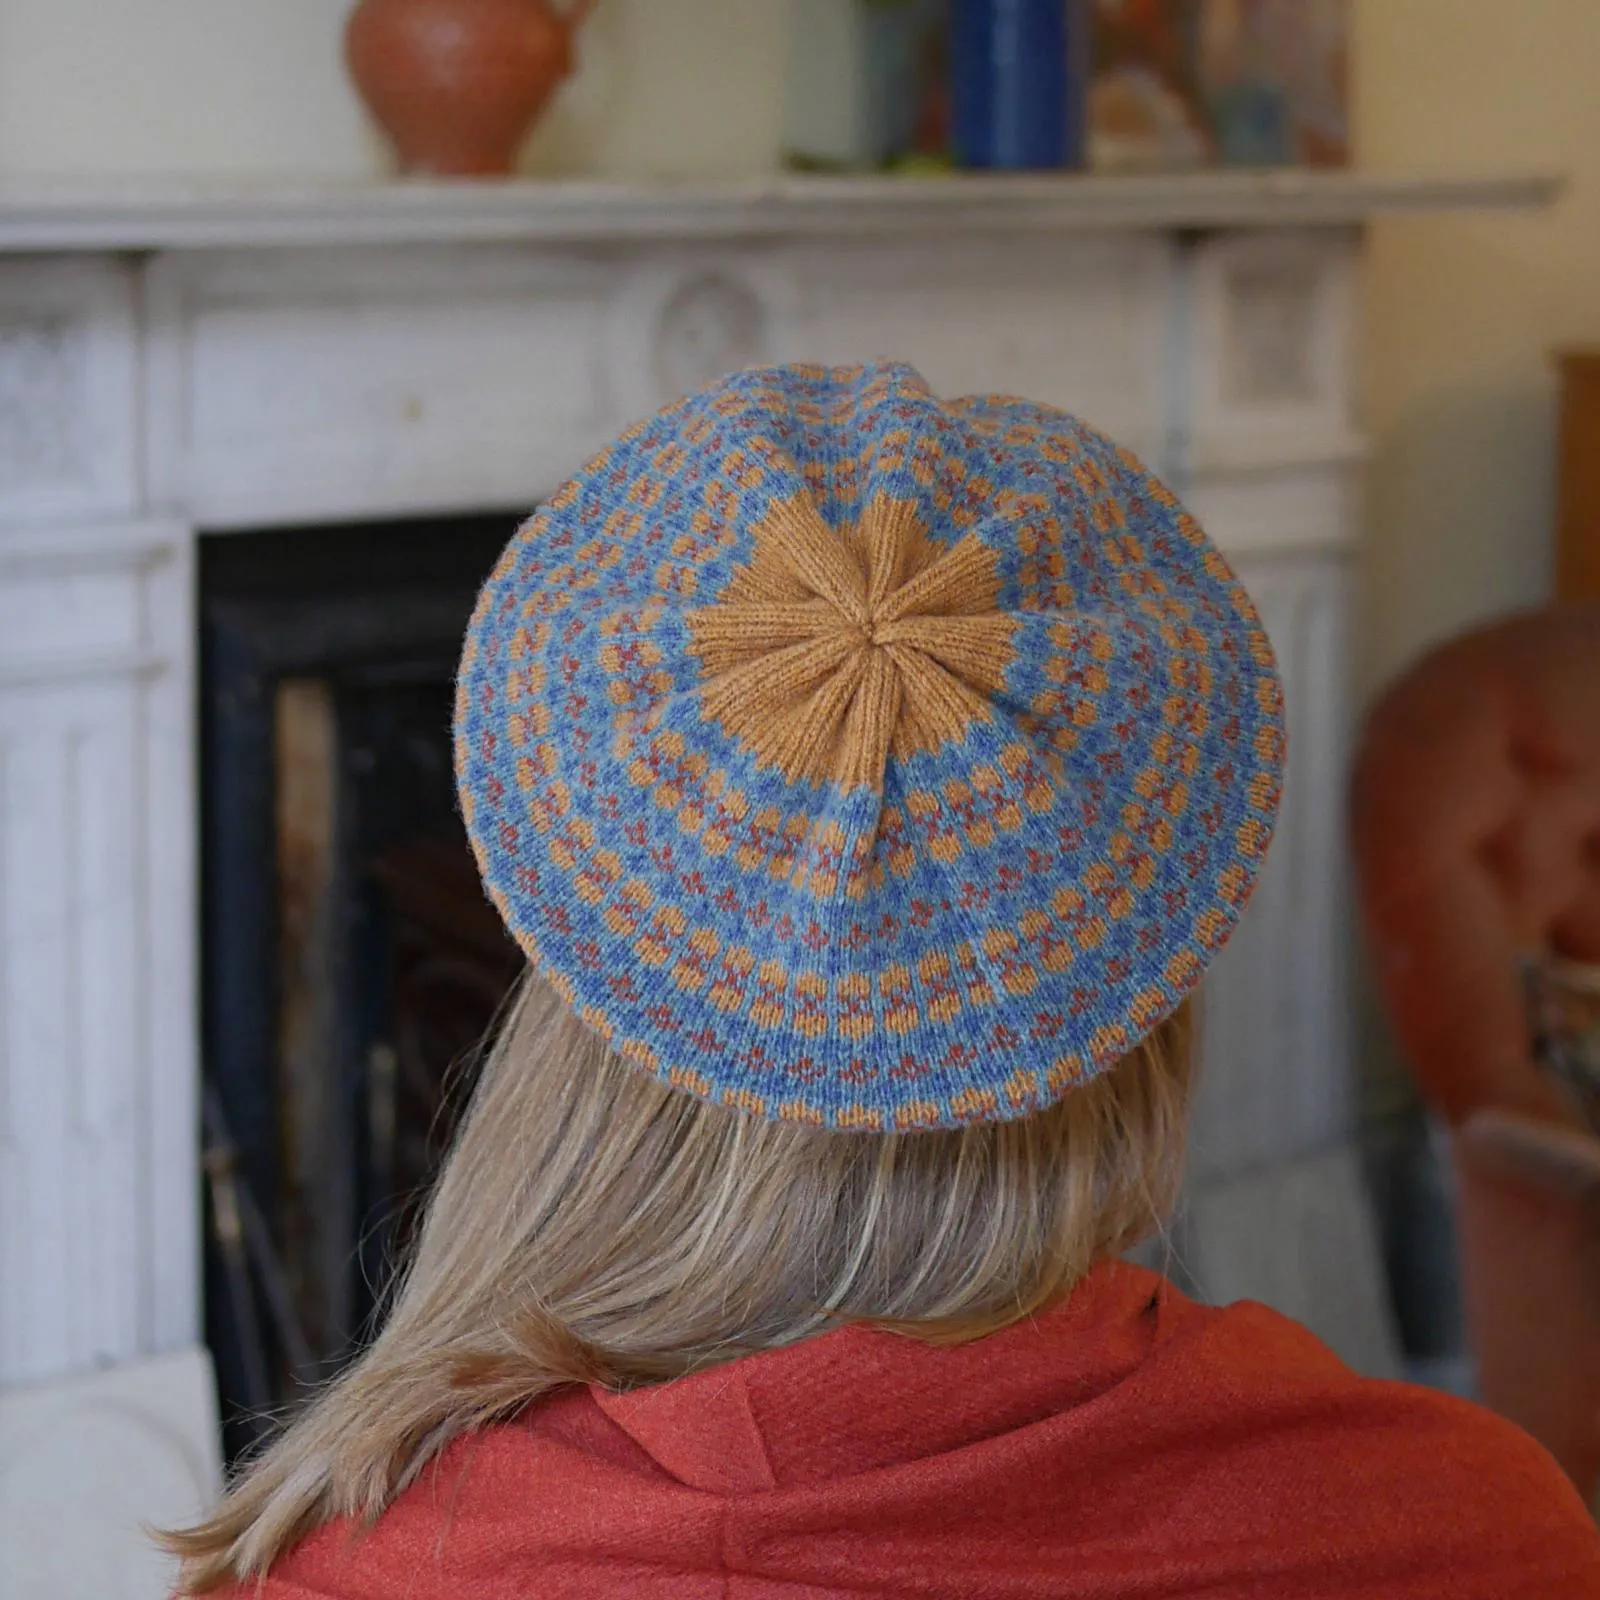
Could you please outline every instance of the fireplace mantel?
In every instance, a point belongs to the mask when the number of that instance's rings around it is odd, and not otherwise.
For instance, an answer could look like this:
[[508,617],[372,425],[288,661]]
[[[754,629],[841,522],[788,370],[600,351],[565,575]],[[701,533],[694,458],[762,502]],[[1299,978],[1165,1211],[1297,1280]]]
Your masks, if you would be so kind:
[[1381,215],[1473,208],[1538,207],[1552,202],[1562,186],[1554,177],[1526,173],[1480,178],[1331,171],[1268,170],[1133,176],[976,175],[882,178],[787,177],[725,184],[634,187],[577,182],[375,182],[332,185],[160,183],[104,188],[77,182],[0,188],[0,251],[134,251],[324,245],[492,242],[593,244],[638,241],[866,236],[927,232],[966,234],[989,229],[1052,234],[1109,230],[1338,227],[1361,224]]
[[[44,1573],[26,1593],[109,1594],[139,1517],[178,1517],[207,1487],[214,1444],[201,1397],[197,1003],[194,558],[197,539],[235,529],[529,507],[624,424],[729,368],[779,359],[908,358],[943,392],[1014,391],[1076,411],[1143,454],[1192,505],[1256,593],[1285,666],[1293,751],[1282,832],[1250,916],[1211,982],[1191,1194],[1178,1245],[1204,1290],[1278,1300],[1370,1369],[1393,1365],[1351,1151],[1340,852],[1349,563],[1358,545],[1359,426],[1352,369],[1363,224],[1392,211],[1545,204],[1552,181],[1231,174],[1173,179],[784,180],[742,187],[640,191],[520,184],[0,192],[0,1575]],[[121,1498],[87,1480],[74,1440],[108,1437]]]

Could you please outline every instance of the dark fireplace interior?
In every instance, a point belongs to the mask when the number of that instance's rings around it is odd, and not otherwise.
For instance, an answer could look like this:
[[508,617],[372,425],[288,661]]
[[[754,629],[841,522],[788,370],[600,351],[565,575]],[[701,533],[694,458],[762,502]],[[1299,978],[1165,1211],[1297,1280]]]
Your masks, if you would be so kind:
[[481,891],[454,803],[449,722],[456,654],[478,588],[514,527],[510,517],[487,517],[229,534],[201,541],[203,1011],[206,1117],[208,1340],[215,1355],[229,1457],[249,1449],[266,1423],[352,1355],[381,1314],[385,1283],[471,1082],[478,1050],[521,964]]

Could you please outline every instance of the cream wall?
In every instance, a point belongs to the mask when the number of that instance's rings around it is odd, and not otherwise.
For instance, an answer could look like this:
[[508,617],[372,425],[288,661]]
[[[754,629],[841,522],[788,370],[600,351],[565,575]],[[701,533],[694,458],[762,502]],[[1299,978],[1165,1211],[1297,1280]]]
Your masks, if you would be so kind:
[[[360,177],[382,170],[384,155],[343,75],[339,40],[351,0],[0,0],[0,179],[81,174]],[[784,0],[603,0],[581,39],[582,75],[565,89],[526,150],[529,171],[575,171],[612,176],[707,176],[767,169],[777,158]]]
[[1555,401],[1551,348],[1572,341],[1600,342],[1600,0],[1355,0],[1356,122],[1360,159],[1374,166],[1473,171],[1531,168],[1566,173],[1571,187],[1555,211],[1539,218],[1471,217],[1387,222],[1375,229],[1368,276],[1368,416],[1377,450],[1370,477],[1365,660],[1370,687],[1431,641],[1482,617],[1545,597],[1550,574]]
[[[1369,281],[1368,415],[1375,433],[1364,660],[1370,685],[1440,634],[1494,610],[1538,598],[1548,576],[1553,385],[1546,352],[1559,341],[1600,337],[1600,0],[1353,0],[1358,151],[1373,166],[1469,171],[1532,167],[1569,172],[1574,186],[1554,216],[1535,220],[1495,217],[1385,223],[1375,231]],[[362,176],[382,169],[383,152],[342,76],[338,39],[349,0],[0,0],[0,178],[59,173]],[[583,67],[528,146],[528,169],[639,177],[731,174],[767,169],[778,153],[784,0],[603,0],[583,39]]]
[[342,0],[0,0],[0,174],[294,173],[329,177],[367,170],[379,151],[343,81],[336,43],[346,6]]

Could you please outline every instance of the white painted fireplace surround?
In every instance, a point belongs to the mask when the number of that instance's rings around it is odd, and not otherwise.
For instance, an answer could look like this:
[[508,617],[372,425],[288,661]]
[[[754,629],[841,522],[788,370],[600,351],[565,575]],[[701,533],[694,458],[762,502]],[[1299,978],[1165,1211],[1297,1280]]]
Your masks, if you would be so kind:
[[1177,179],[809,183],[672,193],[516,186],[390,186],[311,192],[0,195],[0,1590],[7,1598],[159,1594],[160,1570],[131,1552],[137,1518],[182,1516],[215,1481],[200,1324],[195,732],[195,541],[241,528],[531,505],[625,423],[727,368],[775,359],[908,358],[944,393],[1004,389],[1072,408],[1139,452],[1185,496],[1259,599],[1287,675],[1293,753],[1282,833],[1249,920],[1212,980],[1190,1206],[1176,1237],[1185,1268],[1208,1293],[1275,1299],[1371,1367],[1391,1358],[1351,1156],[1340,851],[1348,598],[1362,452],[1351,369],[1362,227],[1378,211],[1541,202],[1548,185],[1238,175]]

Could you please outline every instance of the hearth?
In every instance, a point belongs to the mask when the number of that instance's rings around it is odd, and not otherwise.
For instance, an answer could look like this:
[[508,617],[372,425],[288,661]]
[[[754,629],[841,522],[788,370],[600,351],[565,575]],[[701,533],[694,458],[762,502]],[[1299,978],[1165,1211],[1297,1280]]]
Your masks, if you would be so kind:
[[208,1199],[206,1313],[230,1453],[251,1445],[266,1414],[292,1404],[309,1383],[340,1366],[372,1328],[411,1217],[468,1091],[481,1041],[520,965],[481,891],[455,809],[448,734],[455,656],[477,589],[514,525],[506,516],[269,531],[200,540],[203,1019]]

